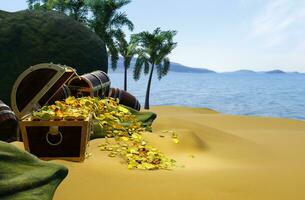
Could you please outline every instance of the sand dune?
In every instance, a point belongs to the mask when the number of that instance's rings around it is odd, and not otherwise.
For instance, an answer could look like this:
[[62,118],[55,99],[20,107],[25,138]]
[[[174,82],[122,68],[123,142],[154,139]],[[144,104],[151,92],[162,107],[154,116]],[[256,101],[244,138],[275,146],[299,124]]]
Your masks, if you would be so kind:
[[[64,161],[51,161],[66,165],[69,169],[69,174],[57,190],[54,199],[58,200],[111,199],[115,200],[128,199],[140,200],[165,199],[232,200],[285,200],[305,200],[305,122],[295,120],[224,115],[208,109],[200,109],[180,107],[155,107],[151,110],[157,113],[158,117],[153,126],[153,133],[146,134],[145,138],[168,155],[178,161],[178,167],[171,171],[150,171],[130,170],[117,158],[109,158],[106,152],[100,152],[97,146],[104,140],[98,139],[91,141],[89,151],[93,155],[83,163],[76,163]],[[174,144],[169,133],[163,133],[164,130],[174,130],[179,135],[180,143]]]

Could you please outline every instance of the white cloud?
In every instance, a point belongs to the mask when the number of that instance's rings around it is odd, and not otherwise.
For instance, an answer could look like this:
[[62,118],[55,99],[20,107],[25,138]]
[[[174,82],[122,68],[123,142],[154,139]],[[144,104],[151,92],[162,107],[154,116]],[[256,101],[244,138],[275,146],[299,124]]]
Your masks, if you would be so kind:
[[265,4],[260,11],[253,21],[252,28],[250,34],[250,39],[258,39],[262,41],[266,47],[281,45],[286,42],[291,41],[291,39],[295,40],[294,36],[296,31],[301,31],[297,27],[301,25],[305,26],[305,1],[297,0],[275,0],[271,1],[265,1]]

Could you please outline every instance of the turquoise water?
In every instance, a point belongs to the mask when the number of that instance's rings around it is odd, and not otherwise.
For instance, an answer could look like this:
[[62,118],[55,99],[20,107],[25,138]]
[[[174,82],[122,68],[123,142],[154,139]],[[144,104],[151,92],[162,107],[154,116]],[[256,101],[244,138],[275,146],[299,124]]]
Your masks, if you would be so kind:
[[[210,108],[228,114],[264,116],[280,117],[305,120],[305,74],[236,74],[232,73],[212,74],[186,73],[182,73],[170,72],[168,76],[164,77],[160,82],[155,75],[152,85],[150,103],[152,105],[177,105],[195,107],[201,107]],[[138,98],[143,106],[148,76],[143,76],[140,80],[136,82],[132,79],[132,75],[129,73],[129,80],[128,91]],[[123,73],[110,73],[110,77],[112,82],[112,87],[116,87],[123,88]]]

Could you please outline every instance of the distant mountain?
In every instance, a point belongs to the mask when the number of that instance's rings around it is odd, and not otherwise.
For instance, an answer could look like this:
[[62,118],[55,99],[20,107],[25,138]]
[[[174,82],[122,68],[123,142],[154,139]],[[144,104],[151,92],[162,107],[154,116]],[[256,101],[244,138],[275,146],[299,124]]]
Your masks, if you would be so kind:
[[267,71],[264,73],[273,74],[282,74],[287,73],[281,70],[270,70],[272,71]]
[[231,73],[238,74],[253,74],[257,73],[257,72],[250,70],[239,70],[230,72],[225,72],[223,73],[228,73],[233,74]]
[[260,71],[244,70],[239,70],[231,72],[225,72],[223,73],[236,74],[303,74],[299,72],[286,72],[281,70],[275,69],[277,70],[265,71]]
[[171,61],[171,66],[170,71],[178,72],[195,73],[215,73],[217,72],[208,69],[202,68],[195,68],[186,66],[178,63],[172,62]]
[[[217,73],[214,71],[202,68],[195,68],[186,66],[178,63],[172,62],[171,61],[170,70],[170,71],[175,72],[192,73]],[[123,72],[124,66],[123,61],[124,63],[123,58],[120,57],[118,61],[116,72]],[[131,68],[133,68],[135,64],[136,59],[133,59],[131,62]],[[111,73],[112,72],[114,71],[110,69]],[[110,61],[109,62],[110,64]]]
[[[172,62],[171,61],[170,71],[174,72],[189,73],[218,73],[216,72],[208,69],[202,68],[196,68],[183,65],[178,63]],[[269,71],[256,71],[244,69],[241,69],[243,70],[239,70],[230,72],[223,72],[221,73],[228,74],[265,74],[263,73],[270,74],[302,74],[304,73],[294,72],[286,72],[278,69]],[[115,72],[123,72],[123,59],[121,56],[118,61],[118,63],[117,68]],[[131,68],[133,68],[135,64],[136,60],[134,57],[131,62]],[[114,71],[109,67],[109,71],[112,72]],[[130,72],[133,70],[132,69],[128,71]],[[110,59],[109,62],[110,64]]]
[[223,73],[232,74],[284,74],[299,73],[297,72],[287,72],[280,70],[263,71],[259,71],[247,70],[238,70],[236,71],[229,72],[225,72]]

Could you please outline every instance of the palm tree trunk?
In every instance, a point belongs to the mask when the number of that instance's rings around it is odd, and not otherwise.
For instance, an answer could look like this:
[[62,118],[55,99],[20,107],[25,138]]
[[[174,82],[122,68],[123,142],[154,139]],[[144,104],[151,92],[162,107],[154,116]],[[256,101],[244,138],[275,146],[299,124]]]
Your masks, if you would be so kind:
[[127,67],[128,66],[124,65],[124,90],[127,91]]
[[144,109],[148,109],[150,108],[149,105],[149,101],[150,91],[152,78],[154,69],[154,64],[152,64],[152,68],[150,73],[147,87],[145,101]]

